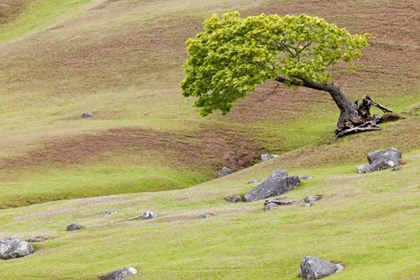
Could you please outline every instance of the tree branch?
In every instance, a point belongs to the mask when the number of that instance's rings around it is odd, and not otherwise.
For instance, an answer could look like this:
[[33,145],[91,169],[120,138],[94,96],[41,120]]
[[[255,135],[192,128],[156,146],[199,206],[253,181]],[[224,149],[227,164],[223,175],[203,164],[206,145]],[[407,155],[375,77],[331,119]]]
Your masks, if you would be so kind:
[[258,101],[262,102],[265,101],[267,98],[275,93],[277,89],[280,85],[281,84],[277,84],[272,91],[263,97]]

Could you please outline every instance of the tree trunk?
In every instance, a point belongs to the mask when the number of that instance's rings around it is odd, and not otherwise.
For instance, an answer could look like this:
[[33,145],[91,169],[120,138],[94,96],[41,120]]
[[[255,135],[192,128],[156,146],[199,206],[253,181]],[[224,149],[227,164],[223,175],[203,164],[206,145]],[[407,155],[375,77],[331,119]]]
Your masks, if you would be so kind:
[[292,80],[277,76],[276,81],[285,84],[290,84],[298,86],[302,86],[316,90],[328,92],[335,102],[340,111],[336,129],[335,132],[338,137],[357,132],[376,130],[381,129],[376,125],[382,121],[382,117],[378,115],[371,116],[369,107],[374,106],[386,113],[393,112],[391,109],[385,107],[380,104],[375,102],[367,95],[363,99],[362,104],[358,105],[358,100],[354,103],[336,86],[332,84],[323,84],[301,78],[300,81]]
[[322,84],[309,80],[303,79],[303,86],[314,89],[328,92],[335,102],[340,111],[340,114],[337,123],[337,127],[344,123],[348,119],[352,119],[358,116],[355,106],[351,100],[342,92],[340,88],[332,84]]
[[337,123],[337,127],[339,126],[347,120],[356,118],[358,115],[354,103],[337,87],[333,85],[332,85],[327,88],[327,91],[331,96],[335,102],[340,111],[340,113],[339,118]]

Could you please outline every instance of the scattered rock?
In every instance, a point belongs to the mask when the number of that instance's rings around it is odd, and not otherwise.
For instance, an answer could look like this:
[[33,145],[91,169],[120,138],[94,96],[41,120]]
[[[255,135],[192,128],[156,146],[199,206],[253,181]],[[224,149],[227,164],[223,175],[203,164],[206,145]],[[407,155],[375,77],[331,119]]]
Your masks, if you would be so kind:
[[312,179],[312,176],[304,175],[300,175],[297,177],[301,180],[307,180]]
[[240,195],[231,195],[233,196],[228,196],[223,199],[226,201],[232,203],[242,202],[243,201],[243,197]]
[[117,211],[115,210],[108,210],[110,211],[106,211],[101,214],[100,217],[102,217],[110,215],[117,213]]
[[90,112],[86,112],[82,114],[82,118],[90,118],[94,117],[94,114]]
[[157,218],[157,213],[151,212],[152,211],[148,211],[144,213],[142,217],[142,220],[145,220]]
[[264,209],[265,211],[275,209],[280,207],[278,206],[285,206],[290,205],[299,204],[300,202],[296,200],[288,201],[283,201],[286,199],[282,197],[278,197],[280,198],[276,198],[270,201],[271,200],[266,200],[264,203]]
[[32,254],[34,252],[34,248],[27,242],[26,241],[22,241],[17,238],[9,237],[7,237],[2,240],[0,240],[0,258],[5,260],[10,259],[22,257]]
[[393,171],[397,171],[401,170],[401,167],[399,166],[395,167],[391,170]]
[[357,173],[366,173],[373,172],[395,167],[399,165],[402,156],[401,152],[394,148],[390,148],[386,150],[377,151],[370,153],[367,157],[369,165],[363,165],[357,166]]
[[299,272],[300,275],[303,279],[308,280],[320,279],[331,275],[342,270],[343,266],[341,264],[335,263],[328,261],[323,260],[317,257],[307,256],[302,259]]
[[267,179],[245,195],[244,198],[246,202],[251,202],[271,197],[283,194],[290,190],[300,186],[300,179],[296,176],[288,176],[287,172],[283,170],[279,170],[272,173]]
[[311,196],[306,196],[304,200],[305,203],[311,203],[319,201],[321,199],[322,199],[323,196],[321,195],[315,195]]
[[119,269],[112,272],[100,278],[102,280],[121,280],[133,275],[137,274],[137,269],[130,267],[126,267]]
[[258,183],[264,180],[261,179],[259,178],[252,180],[245,183],[246,184],[251,184]]
[[43,235],[39,236],[38,236],[26,239],[25,241],[28,242],[33,243],[42,242],[46,240],[49,240],[54,238],[53,236]]
[[261,159],[263,162],[274,158],[278,156],[279,155],[271,154],[261,154]]
[[210,218],[215,214],[209,213],[203,213],[205,214],[201,214],[200,217],[202,219]]
[[233,173],[233,171],[227,167],[223,167],[219,172],[219,177],[221,177],[226,176]]
[[315,204],[312,202],[305,202],[307,203],[303,203],[302,206],[305,207],[311,207]]
[[279,205],[273,202],[267,202],[269,203],[265,203],[264,206],[264,211],[267,211],[272,210],[280,207],[279,206]]
[[26,242],[35,243],[44,241],[45,239],[37,237],[33,237],[35,238],[30,238],[25,240]]
[[66,231],[72,231],[79,230],[83,227],[79,224],[69,224],[71,225],[67,226]]

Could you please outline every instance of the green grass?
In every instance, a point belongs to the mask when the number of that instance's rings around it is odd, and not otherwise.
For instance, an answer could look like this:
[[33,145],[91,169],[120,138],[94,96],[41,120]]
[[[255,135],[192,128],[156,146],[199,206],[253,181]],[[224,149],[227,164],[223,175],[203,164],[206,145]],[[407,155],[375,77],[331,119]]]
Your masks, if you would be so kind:
[[[405,155],[406,164],[397,172],[390,171],[368,174],[355,174],[355,165],[337,166],[333,168],[289,169],[290,174],[309,174],[315,178],[303,182],[302,186],[288,194],[289,199],[301,199],[306,195],[322,193],[325,197],[311,208],[305,208],[297,205],[264,212],[262,202],[231,204],[224,202],[223,197],[232,193],[243,192],[253,187],[244,184],[244,180],[262,172],[269,163],[275,170],[289,164],[280,158],[256,166],[233,175],[188,189],[165,192],[134,194],[57,202],[1,211],[2,232],[26,238],[38,235],[54,237],[37,245],[37,251],[31,257],[2,262],[2,274],[9,279],[25,278],[62,279],[92,279],[114,269],[128,265],[139,269],[140,273],[132,279],[259,279],[273,275],[282,275],[282,279],[297,279],[299,261],[308,254],[345,263],[345,269],[333,278],[342,279],[403,279],[420,271],[416,261],[417,250],[414,245],[419,235],[417,218],[419,206],[418,198],[420,186],[416,179],[420,174],[417,165],[420,160],[419,151]],[[148,210],[155,211],[159,215],[157,220],[114,222],[123,218],[133,217]],[[81,223],[86,228],[77,232],[64,232],[65,227],[72,222]],[[119,213],[99,219],[101,212],[114,209]],[[216,215],[209,219],[198,219],[200,213],[210,212]],[[35,267],[30,271],[18,271],[18,267],[31,264]]]
[[[0,35],[0,43],[2,43],[23,37],[24,36],[43,29],[53,24],[55,24],[73,15],[88,4],[100,2],[96,0],[68,0],[64,1],[44,0],[34,0],[29,5],[24,1],[20,1],[23,7],[28,6],[21,12],[17,18],[7,23],[6,26],[2,27]],[[8,11],[9,14],[17,11]]]

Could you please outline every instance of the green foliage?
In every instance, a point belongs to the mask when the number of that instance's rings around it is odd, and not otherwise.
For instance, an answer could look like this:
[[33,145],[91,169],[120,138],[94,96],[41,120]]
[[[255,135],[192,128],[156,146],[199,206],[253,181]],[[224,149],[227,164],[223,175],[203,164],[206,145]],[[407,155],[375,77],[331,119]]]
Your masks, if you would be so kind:
[[235,100],[245,97],[247,93],[253,91],[258,84],[262,84],[269,79],[280,81],[289,87],[296,88],[301,85],[305,79],[319,83],[333,83],[334,66],[341,61],[345,63],[348,71],[356,69],[353,60],[362,56],[361,49],[368,45],[367,40],[370,34],[358,35],[352,35],[344,29],[328,23],[322,19],[305,15],[295,16],[261,15],[248,17],[243,20],[238,12],[230,12],[223,15],[221,19],[215,14],[204,22],[205,31],[187,41],[189,58],[185,64],[185,78],[181,84],[184,97],[194,96],[199,98],[194,105],[201,108],[201,115],[205,116],[218,109],[224,114],[230,111]]

